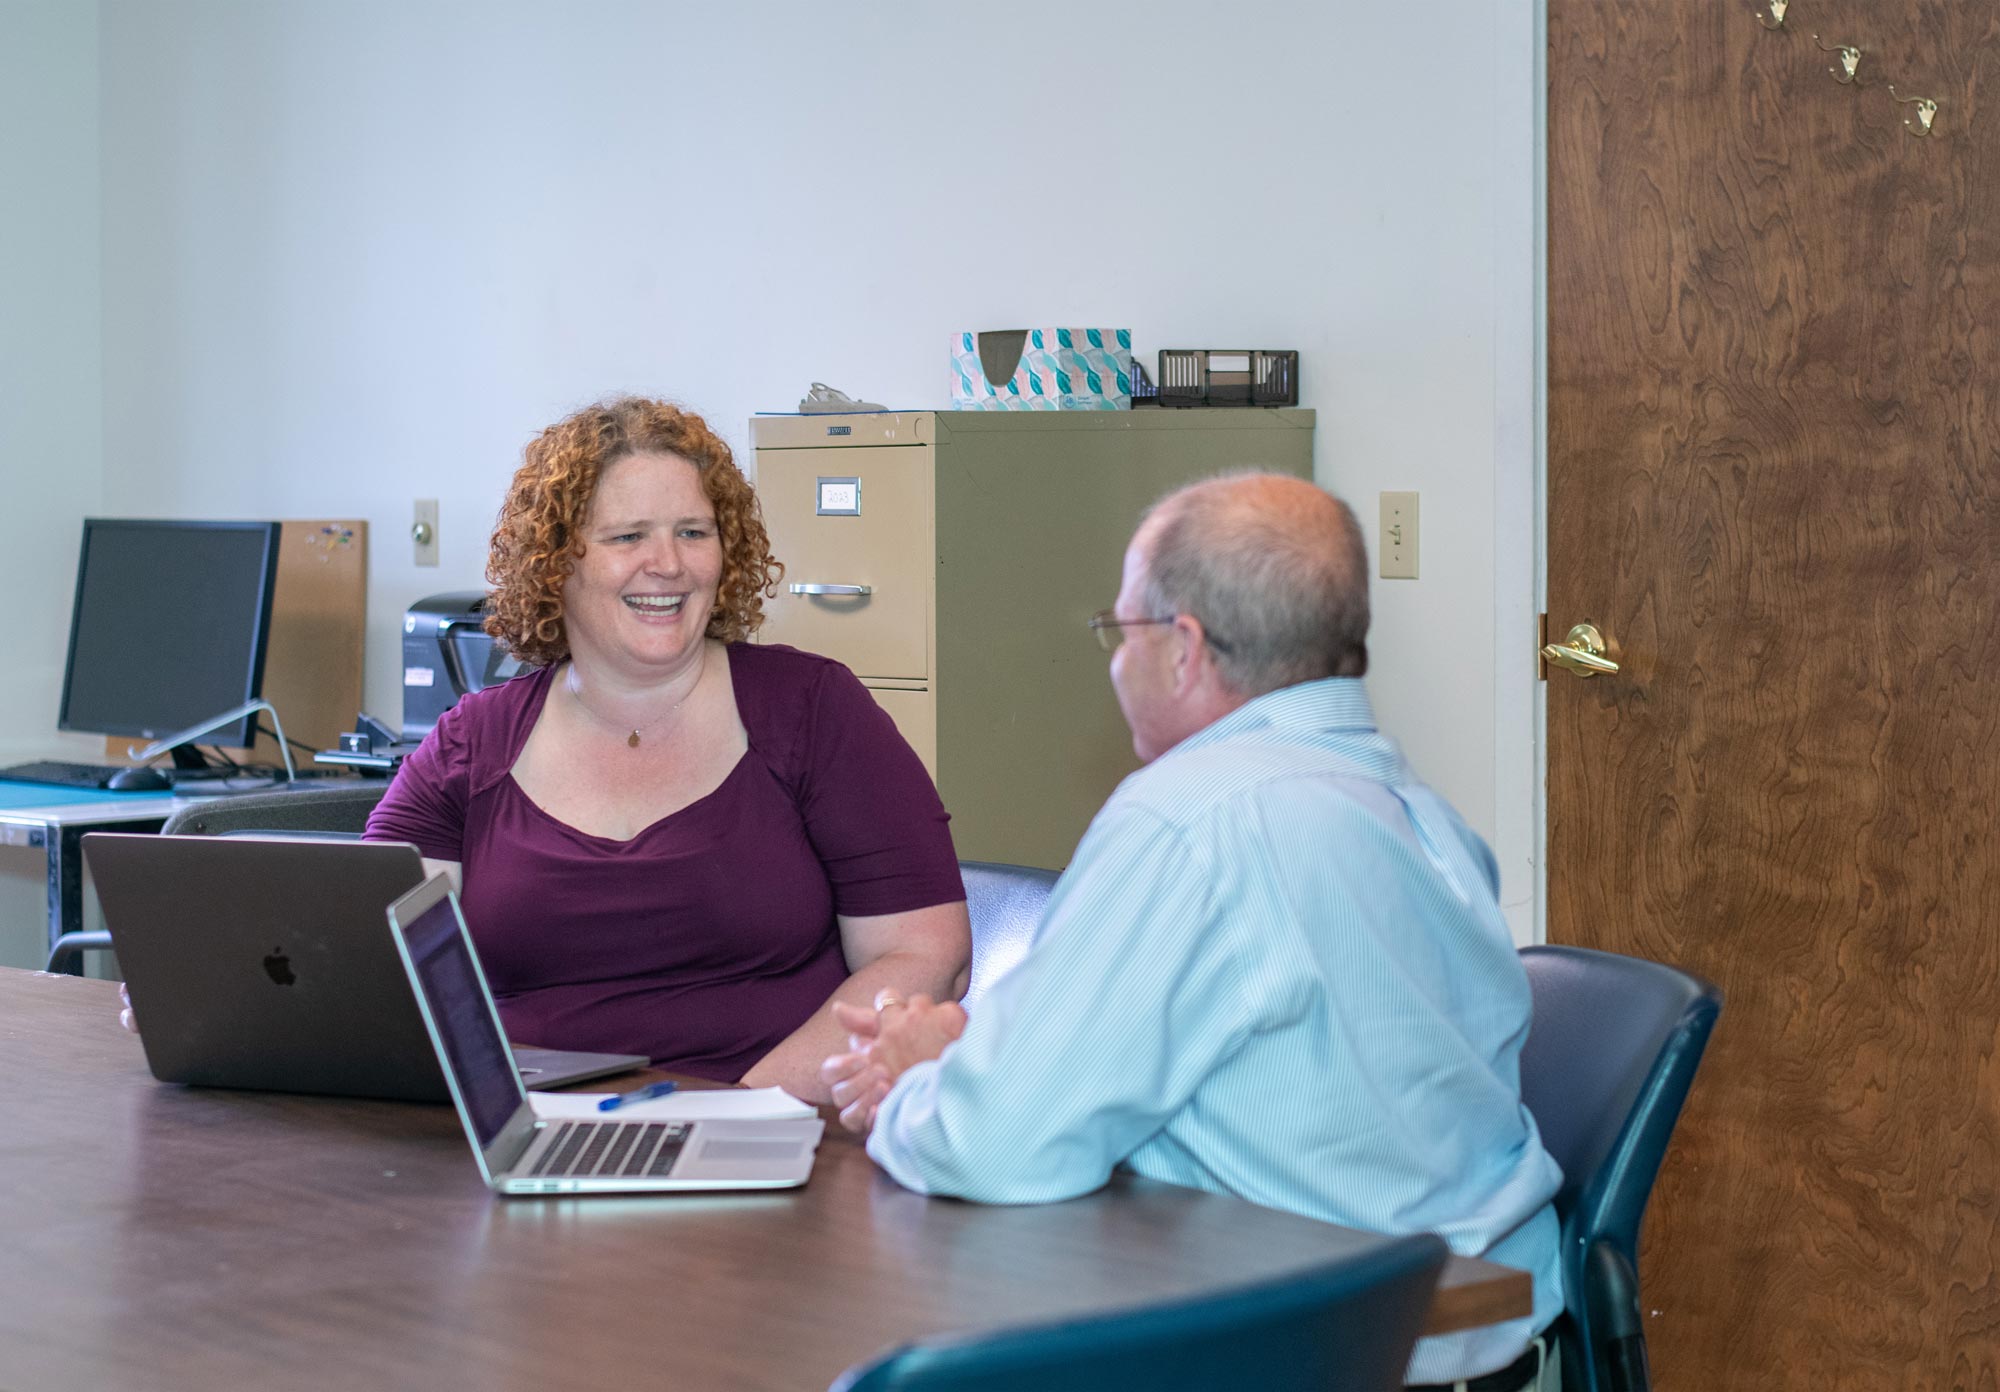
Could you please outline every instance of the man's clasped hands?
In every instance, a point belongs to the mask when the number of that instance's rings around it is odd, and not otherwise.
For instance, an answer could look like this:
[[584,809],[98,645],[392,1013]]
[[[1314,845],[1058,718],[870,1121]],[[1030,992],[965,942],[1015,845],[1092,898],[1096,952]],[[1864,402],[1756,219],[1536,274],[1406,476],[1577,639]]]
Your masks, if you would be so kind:
[[849,1051],[828,1057],[821,1066],[820,1078],[829,1085],[843,1126],[865,1135],[872,1127],[879,1107],[903,1072],[917,1063],[936,1058],[963,1033],[968,1018],[962,1006],[953,1000],[940,1003],[921,993],[906,998],[886,988],[876,994],[873,1012],[836,1001],[831,1005],[837,1022],[848,1032]]

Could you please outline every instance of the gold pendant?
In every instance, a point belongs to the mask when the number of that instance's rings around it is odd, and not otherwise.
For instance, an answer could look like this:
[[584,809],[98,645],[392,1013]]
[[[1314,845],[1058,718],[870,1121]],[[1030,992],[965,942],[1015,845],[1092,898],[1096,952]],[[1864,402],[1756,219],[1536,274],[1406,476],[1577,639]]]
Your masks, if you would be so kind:
[[640,741],[640,735],[638,730],[634,729],[628,737],[628,747],[635,749],[639,747]]

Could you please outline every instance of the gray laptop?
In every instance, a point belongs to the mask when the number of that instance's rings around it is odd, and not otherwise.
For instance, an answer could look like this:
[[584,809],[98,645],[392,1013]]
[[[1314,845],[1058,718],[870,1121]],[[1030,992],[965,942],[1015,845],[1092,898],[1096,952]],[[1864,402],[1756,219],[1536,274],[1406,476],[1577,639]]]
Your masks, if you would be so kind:
[[[175,836],[93,833],[83,837],[84,852],[133,1004],[148,1065],[163,1082],[445,1103],[450,1095],[382,918],[385,906],[424,880],[420,853],[410,844],[241,836]],[[550,1087],[646,1066],[644,1055],[523,1049],[516,1051],[530,1086]]]
[[824,1125],[818,1117],[781,1120],[545,1120],[537,1116],[510,1058],[494,1003],[449,882],[441,874],[401,898],[387,909],[392,933],[483,1177],[490,1188],[512,1196],[794,1187],[806,1182]]

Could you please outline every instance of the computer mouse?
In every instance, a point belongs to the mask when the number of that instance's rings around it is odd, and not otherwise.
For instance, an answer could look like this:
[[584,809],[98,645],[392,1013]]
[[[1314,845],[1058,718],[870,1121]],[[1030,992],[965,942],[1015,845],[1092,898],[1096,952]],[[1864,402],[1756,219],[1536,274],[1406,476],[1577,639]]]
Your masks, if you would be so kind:
[[106,785],[108,789],[115,791],[166,791],[172,788],[172,781],[163,771],[151,766],[136,766],[119,770],[111,776]]

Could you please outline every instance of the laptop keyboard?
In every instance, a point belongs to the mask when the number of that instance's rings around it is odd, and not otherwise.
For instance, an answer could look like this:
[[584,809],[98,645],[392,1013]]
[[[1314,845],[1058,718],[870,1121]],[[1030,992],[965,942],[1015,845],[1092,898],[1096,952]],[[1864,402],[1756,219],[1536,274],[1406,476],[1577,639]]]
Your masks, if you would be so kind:
[[530,1173],[531,1177],[636,1177],[668,1175],[680,1155],[690,1129],[687,1123],[603,1122],[561,1122],[549,1145],[545,1148]]

